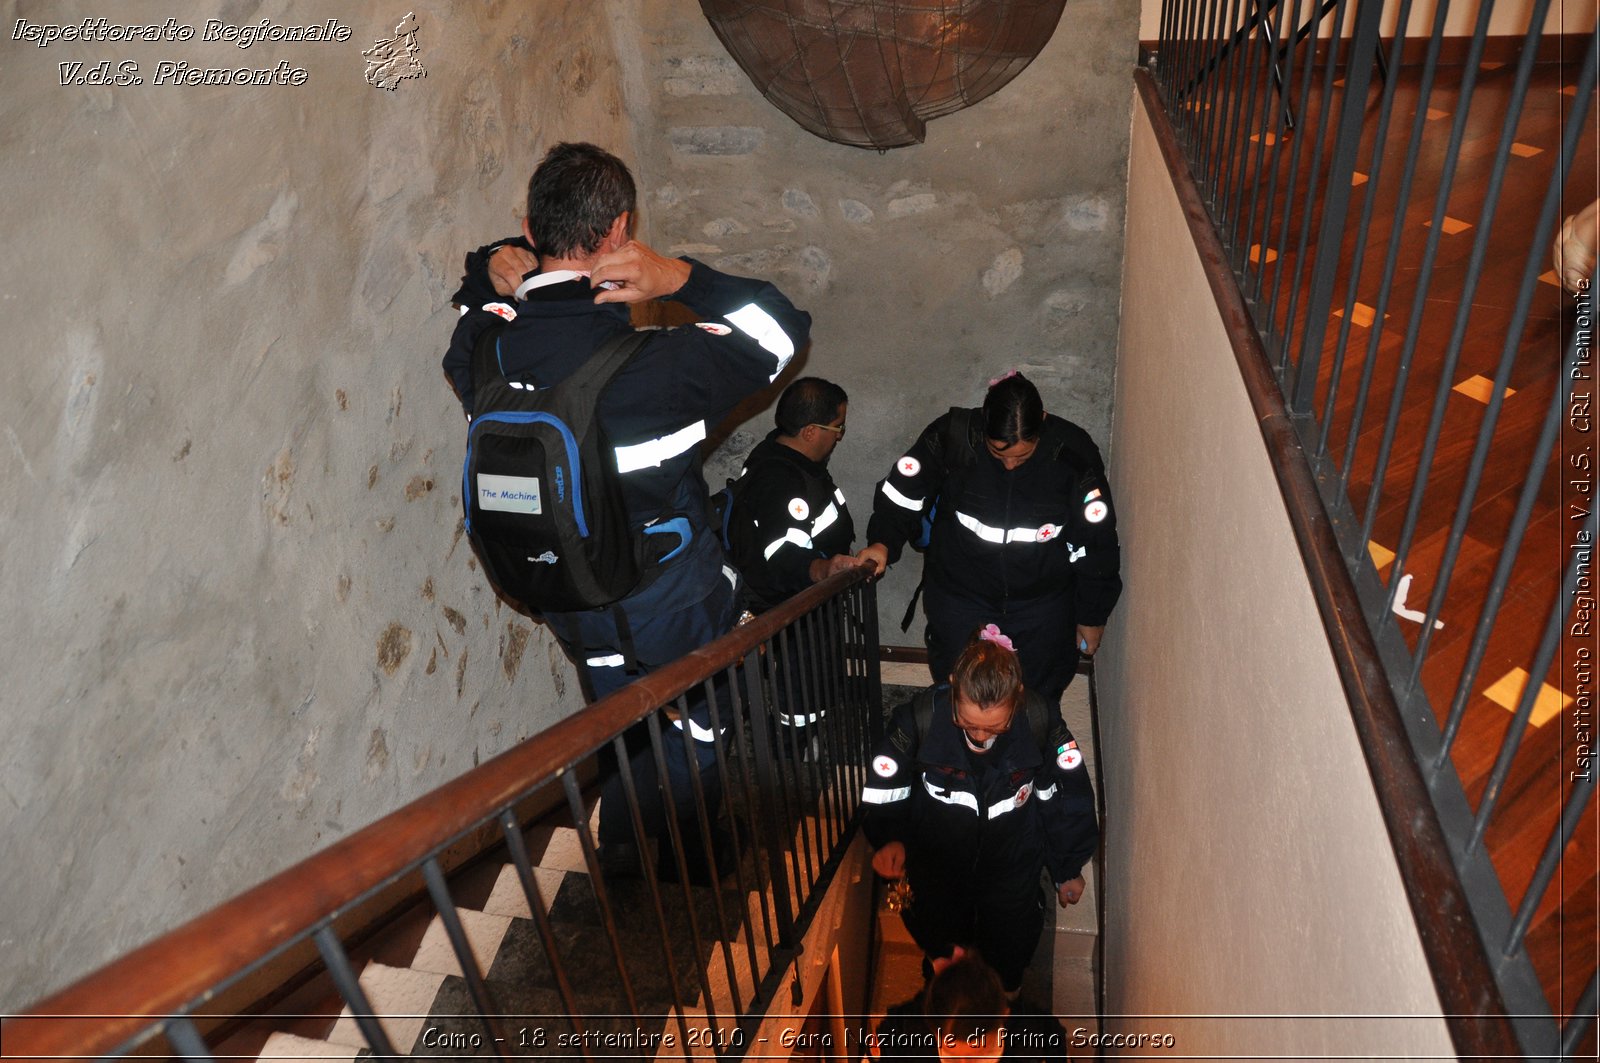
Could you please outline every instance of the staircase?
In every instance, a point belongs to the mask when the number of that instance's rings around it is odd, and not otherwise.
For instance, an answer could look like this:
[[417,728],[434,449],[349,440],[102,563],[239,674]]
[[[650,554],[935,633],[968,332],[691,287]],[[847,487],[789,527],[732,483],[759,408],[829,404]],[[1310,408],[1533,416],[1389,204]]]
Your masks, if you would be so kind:
[[[527,832],[535,886],[558,962],[552,962],[514,864],[482,869],[453,887],[459,919],[492,1001],[494,1030],[481,1020],[441,917],[435,913],[420,934],[402,924],[372,948],[358,979],[395,1052],[407,1056],[481,1058],[494,1055],[548,1057],[625,1055],[631,1058],[707,1058],[760,1037],[734,1021],[751,1004],[755,971],[768,971],[777,902],[770,884],[741,894],[731,873],[719,888],[657,883],[663,920],[656,922],[656,895],[644,880],[606,876],[602,884],[627,974],[626,987],[576,829],[546,823]],[[300,1015],[265,1017],[218,1047],[223,1055],[254,1056],[265,1063],[308,1059],[352,1060],[372,1053],[348,1006],[334,1015],[335,991],[324,982],[301,993],[280,1012],[306,1008]],[[796,826],[794,852],[786,855],[788,873],[817,855],[818,818],[813,814]],[[740,872],[745,882],[765,882],[748,851]],[[597,829],[597,807],[590,801],[589,828]],[[561,979],[566,978],[571,1006],[563,996]],[[685,1002],[680,1017],[674,1000]]]

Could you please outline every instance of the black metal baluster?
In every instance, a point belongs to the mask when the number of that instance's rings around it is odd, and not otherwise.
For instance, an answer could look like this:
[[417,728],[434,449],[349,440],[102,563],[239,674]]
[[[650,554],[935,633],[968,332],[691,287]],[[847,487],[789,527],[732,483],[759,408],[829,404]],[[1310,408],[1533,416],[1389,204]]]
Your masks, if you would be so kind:
[[490,994],[440,867],[435,856],[423,860],[422,870],[429,894],[447,934],[473,1003],[494,1047],[495,1054],[501,1058],[506,1058],[504,1034],[493,1017],[501,1012]]
[[[569,808],[589,872],[590,883],[608,940],[630,1014],[637,1023],[642,1017],[636,994],[626,966],[614,915],[593,840],[590,833],[581,795],[573,771],[563,771],[561,777]],[[641,859],[645,858],[641,846]]]
[[313,934],[313,939],[326,965],[329,975],[340,995],[350,1009],[353,1018],[375,1057],[393,1059],[399,1056],[378,1020],[341,943],[329,924],[325,924]]
[[[1411,192],[1420,158],[1427,110],[1438,65],[1449,4],[1440,3],[1437,7],[1419,85],[1415,114],[1410,134],[1407,157],[1398,188],[1383,272],[1377,291],[1374,319],[1369,330],[1368,342],[1339,478],[1340,490],[1347,491],[1373,377],[1377,366],[1379,345],[1384,333],[1388,306],[1406,228],[1403,223],[1411,201]],[[1345,558],[1348,566],[1355,567],[1370,536],[1370,525],[1352,548],[1355,552]]]
[[169,1020],[164,1024],[163,1028],[169,1042],[179,1055],[196,1063],[212,1063],[213,1058],[208,1047],[191,1020],[187,1017],[178,1017]]
[[[587,1040],[582,1038],[585,1028],[549,919],[548,910],[537,882],[519,823],[511,809],[506,809],[499,818],[508,849],[552,974],[568,1020],[574,1032],[579,1035],[579,1048],[585,1059],[593,1059]],[[620,752],[619,764],[624,772],[628,770],[625,751]]]

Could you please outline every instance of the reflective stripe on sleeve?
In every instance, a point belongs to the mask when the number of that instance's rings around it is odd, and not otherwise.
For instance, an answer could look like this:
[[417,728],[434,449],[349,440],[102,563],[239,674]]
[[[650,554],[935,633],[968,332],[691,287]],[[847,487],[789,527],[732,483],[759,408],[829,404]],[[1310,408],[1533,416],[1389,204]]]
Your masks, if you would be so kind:
[[668,460],[691,449],[706,438],[707,430],[705,422],[701,420],[669,434],[642,443],[614,448],[619,473],[626,473],[646,468],[658,467]]
[[813,537],[819,535],[838,520],[839,510],[831,501],[828,505],[812,524],[811,533]]
[[1057,784],[1052,784],[1048,787],[1043,789],[1035,789],[1034,796],[1041,801],[1046,801],[1050,800],[1055,796],[1057,789]]
[[924,773],[923,780],[924,786],[929,795],[943,803],[967,807],[975,814],[979,812],[978,800],[974,794],[963,791],[947,791],[937,786]]
[[814,724],[825,716],[825,712],[819,712],[791,717],[787,713],[779,712],[778,717],[780,722],[786,726],[805,725]]
[[724,316],[727,320],[753,339],[763,348],[776,357],[778,364],[768,380],[774,380],[788,363],[794,354],[794,344],[774,318],[757,304],[752,303]]
[[[717,736],[711,729],[703,727],[689,719],[688,723],[691,735],[696,741],[705,742],[712,742]],[[685,723],[681,718],[673,721],[673,725],[681,731]]]
[[920,512],[924,499],[911,499],[896,489],[889,481],[885,480],[882,486],[882,492],[890,501],[903,508]]
[[590,667],[621,667],[624,663],[624,658],[622,654],[612,654],[608,655],[591,657],[587,658],[585,663]]
[[784,535],[770,543],[764,548],[763,557],[768,560],[784,545],[791,542],[805,550],[813,547],[812,539],[803,530],[796,528],[789,528]]
[[906,799],[910,796],[911,790],[908,786],[899,788],[889,788],[867,787],[863,789],[862,800],[867,803],[878,804],[885,804]]

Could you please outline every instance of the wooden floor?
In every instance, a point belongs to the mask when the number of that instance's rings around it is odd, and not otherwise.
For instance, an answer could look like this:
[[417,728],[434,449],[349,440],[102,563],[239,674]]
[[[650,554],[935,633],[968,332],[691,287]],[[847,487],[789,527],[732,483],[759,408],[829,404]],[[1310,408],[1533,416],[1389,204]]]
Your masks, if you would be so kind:
[[[1423,270],[1453,130],[1463,102],[1464,66],[1443,67],[1429,99],[1419,100],[1419,68],[1399,71],[1390,129],[1382,152],[1372,151],[1380,91],[1372,91],[1325,342],[1316,406],[1336,468],[1348,469],[1347,491],[1358,518],[1370,522],[1369,554],[1387,585],[1409,574],[1408,610],[1425,610],[1438,584],[1447,581],[1439,620],[1426,645],[1421,680],[1441,725],[1449,711],[1541,430],[1552,405],[1566,343],[1581,308],[1556,285],[1547,244],[1531,246],[1538,214],[1556,167],[1559,142],[1575,100],[1576,64],[1538,64],[1516,128],[1499,200],[1480,250],[1491,172],[1510,110],[1515,61],[1480,66],[1463,126],[1460,153],[1427,279]],[[1472,805],[1478,809],[1561,585],[1592,490],[1573,484],[1599,461],[1592,425],[1563,408],[1561,442],[1538,476],[1538,498],[1480,668],[1465,685],[1465,716],[1451,756]],[[1486,845],[1515,912],[1581,769],[1579,742],[1593,746],[1593,675],[1578,670],[1600,653],[1594,634],[1574,634],[1570,617],[1555,662],[1545,675],[1534,714],[1487,828]],[[1212,172],[1245,174],[1241,200],[1278,183],[1272,225],[1242,223],[1235,239],[1253,262],[1247,282],[1260,278],[1258,311],[1302,344],[1314,245],[1298,256],[1303,204],[1291,203],[1285,239],[1283,183],[1292,167],[1309,174],[1320,111],[1315,93],[1291,136],[1240,136]],[[1550,998],[1570,1013],[1596,968],[1597,817],[1591,800],[1532,925],[1527,947]],[[1451,572],[1442,572],[1443,558],[1531,252],[1539,273],[1480,485],[1470,502],[1460,553]],[[1577,211],[1598,195],[1596,117],[1591,109],[1564,186],[1562,215]],[[1370,191],[1375,206],[1349,315],[1345,310],[1361,210]],[[1407,515],[1436,406],[1437,447],[1412,528]],[[1414,122],[1422,142],[1412,194],[1396,221],[1396,204]],[[1389,300],[1379,307],[1385,261],[1393,232],[1399,247]],[[1423,634],[1420,622],[1391,615],[1414,653]],[[1370,353],[1370,385],[1359,423],[1355,414]],[[1309,233],[1315,245],[1324,192],[1317,192]],[[1468,309],[1459,350],[1451,350],[1462,306]],[[1387,472],[1375,489],[1374,470],[1387,444]],[[1398,368],[1408,346],[1414,351],[1402,386]],[[1468,290],[1475,252],[1483,259],[1474,289]],[[1593,393],[1587,378],[1575,390]]]

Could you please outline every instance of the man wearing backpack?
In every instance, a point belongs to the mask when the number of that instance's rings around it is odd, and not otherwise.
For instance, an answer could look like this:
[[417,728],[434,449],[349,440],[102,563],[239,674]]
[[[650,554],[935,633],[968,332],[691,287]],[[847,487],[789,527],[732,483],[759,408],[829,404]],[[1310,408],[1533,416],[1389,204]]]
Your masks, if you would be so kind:
[[[582,674],[588,693],[597,700],[731,629],[739,581],[711,528],[697,445],[743,398],[769,384],[808,339],[810,318],[768,282],[726,275],[690,258],[667,259],[635,239],[636,187],[625,163],[592,144],[562,143],[549,150],[529,181],[523,248],[508,240],[468,256],[468,273],[455,300],[464,308],[443,365],[470,417],[474,409],[473,362],[485,329],[504,329],[493,341],[493,363],[514,388],[552,389],[615,339],[631,334],[628,304],[660,299],[682,302],[702,318],[694,325],[654,331],[599,391],[595,416],[614,460],[629,521],[646,549],[639,585],[603,608],[547,611],[537,600],[523,603],[544,618]],[[699,774],[713,818],[720,797],[707,704],[701,698],[677,724],[694,734]],[[633,837],[620,779],[613,778],[603,791],[599,829],[602,846],[625,852]],[[648,833],[663,836],[653,755],[647,750],[632,759]],[[691,771],[680,741],[665,742],[668,773],[679,815],[693,817]],[[522,283],[512,302],[506,289],[531,248],[537,248],[538,275]]]

